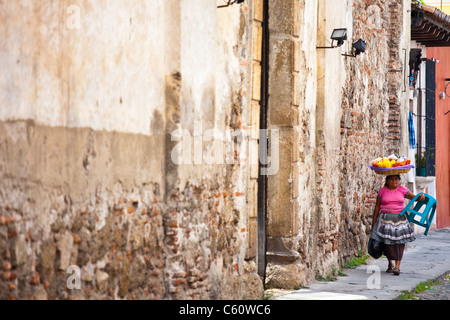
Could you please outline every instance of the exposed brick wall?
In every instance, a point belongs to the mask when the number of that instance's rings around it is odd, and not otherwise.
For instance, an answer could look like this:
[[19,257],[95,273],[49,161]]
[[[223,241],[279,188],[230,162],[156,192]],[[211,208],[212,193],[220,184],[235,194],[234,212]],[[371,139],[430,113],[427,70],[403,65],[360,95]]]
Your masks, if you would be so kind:
[[403,32],[402,1],[353,1],[353,38],[347,41],[353,42],[361,38],[367,43],[366,52],[354,58],[346,58],[345,64],[347,71],[342,93],[340,128],[340,150],[336,153],[326,151],[325,142],[320,139],[321,128],[317,128],[319,135],[316,163],[318,169],[316,173],[317,203],[317,242],[318,252],[315,261],[316,272],[325,274],[337,266],[336,261],[343,262],[359,250],[365,250],[371,227],[371,218],[376,198],[376,193],[385,180],[370,170],[368,166],[371,159],[391,153],[400,154],[402,146],[402,137],[405,129],[401,127],[401,118],[403,74],[400,48]]
[[[169,202],[162,196],[160,183],[151,182],[151,173],[145,174],[144,182],[118,182],[102,186],[102,179],[94,173],[105,158],[105,154],[119,150],[98,147],[109,140],[123,146],[130,144],[120,152],[131,153],[133,146],[142,146],[150,141],[143,136],[139,144],[136,137],[95,133],[89,135],[88,130],[83,134],[78,130],[44,128],[29,122],[23,125],[22,134],[34,130],[34,137],[20,148],[26,153],[38,154],[40,138],[65,136],[75,150],[87,150],[83,135],[94,142],[91,147],[98,155],[89,160],[92,171],[77,182],[85,188],[65,184],[54,176],[42,181],[36,179],[43,172],[39,158],[23,167],[19,164],[0,176],[0,299],[211,299],[257,297],[262,295],[262,282],[256,274],[256,265],[252,258],[244,261],[248,233],[245,214],[236,204],[246,202],[247,192],[236,187],[232,180],[240,167],[230,165],[228,176],[214,175],[212,180],[204,180],[200,183],[189,182],[180,192],[172,193]],[[72,158],[70,154],[48,162],[52,171],[61,171],[67,163],[74,174],[83,168],[83,156]],[[72,265],[81,268],[81,290],[67,288],[67,268]],[[10,134],[18,124],[2,123],[0,127],[1,136],[0,145],[4,152],[15,144],[7,138],[6,129]],[[21,151],[1,153],[0,165],[4,166]],[[18,179],[12,175],[16,169],[30,175],[28,179]],[[113,165],[104,174],[108,176],[125,169]],[[149,165],[144,152],[134,156],[144,165]],[[54,146],[46,152],[62,152],[58,146]],[[26,141],[26,136],[16,135],[20,141]],[[135,176],[138,171],[129,170],[128,174]],[[33,168],[41,168],[32,175]]]
[[386,135],[387,149],[388,154],[394,153],[398,155],[401,150],[402,144],[401,118],[402,114],[401,110],[401,93],[404,79],[403,78],[403,69],[408,66],[404,65],[403,54],[401,47],[401,35],[403,19],[403,11],[404,1],[396,1],[389,1],[388,9],[390,14],[389,15],[388,33],[389,43],[389,63],[388,68],[389,76],[388,80],[389,92],[389,111],[387,137]]
[[365,249],[371,226],[371,218],[376,200],[376,193],[384,181],[383,177],[378,176],[368,168],[369,160],[392,153],[399,155],[401,147],[401,130],[400,115],[402,80],[403,73],[400,53],[400,42],[403,31],[402,1],[356,1],[354,5],[354,29],[356,33],[355,40],[360,37],[366,41],[367,45],[365,56],[354,59],[348,64],[352,71],[348,74],[342,102],[340,168],[342,172],[339,185],[341,212],[339,251],[344,259],[359,250]]

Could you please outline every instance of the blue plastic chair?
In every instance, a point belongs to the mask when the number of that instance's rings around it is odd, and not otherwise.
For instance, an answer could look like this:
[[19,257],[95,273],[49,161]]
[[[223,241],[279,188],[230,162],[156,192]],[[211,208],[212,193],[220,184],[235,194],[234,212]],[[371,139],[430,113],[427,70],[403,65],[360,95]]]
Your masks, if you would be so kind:
[[[429,195],[425,193],[419,193],[407,204],[400,214],[401,215],[405,214],[409,222],[411,222],[425,228],[424,235],[427,235],[435,214],[437,203],[436,199]],[[416,201],[421,194],[425,194],[425,200],[421,201]],[[416,215],[420,217],[420,221],[415,219]],[[423,212],[418,211],[425,205]]]

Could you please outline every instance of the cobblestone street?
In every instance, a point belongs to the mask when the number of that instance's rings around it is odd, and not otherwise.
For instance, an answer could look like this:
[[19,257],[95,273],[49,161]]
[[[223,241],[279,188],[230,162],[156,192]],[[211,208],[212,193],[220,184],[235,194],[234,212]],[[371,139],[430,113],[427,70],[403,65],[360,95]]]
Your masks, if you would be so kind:
[[445,276],[438,278],[439,284],[432,286],[431,288],[416,295],[418,300],[449,300],[450,298],[450,272],[447,272]]
[[[336,281],[327,282],[317,281],[306,288],[282,294],[274,293],[273,300],[302,300],[335,299],[357,300],[361,299],[378,300],[450,300],[450,227],[432,231],[427,236],[418,234],[415,241],[407,246],[402,263],[402,270],[399,277],[385,272],[387,262],[387,258],[371,259],[367,265],[362,265],[354,269],[347,269],[343,272],[348,276],[338,277]],[[378,288],[371,286],[370,280],[378,278]],[[415,289],[420,289],[421,293],[415,293]]]

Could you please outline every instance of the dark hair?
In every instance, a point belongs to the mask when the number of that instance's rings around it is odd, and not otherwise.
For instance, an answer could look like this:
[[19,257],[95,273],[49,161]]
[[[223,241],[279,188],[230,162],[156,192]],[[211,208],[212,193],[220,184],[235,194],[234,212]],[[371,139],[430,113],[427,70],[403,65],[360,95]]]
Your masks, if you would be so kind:
[[390,177],[398,177],[399,180],[401,180],[401,179],[400,175],[388,175],[387,177],[386,175],[385,181],[385,185],[384,183],[385,188],[387,186],[387,182]]

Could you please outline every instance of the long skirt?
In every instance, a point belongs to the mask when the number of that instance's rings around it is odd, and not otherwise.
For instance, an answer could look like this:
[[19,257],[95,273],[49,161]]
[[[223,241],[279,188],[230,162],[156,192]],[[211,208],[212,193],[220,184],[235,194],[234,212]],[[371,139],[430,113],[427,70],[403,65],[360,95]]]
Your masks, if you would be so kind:
[[371,237],[379,241],[383,242],[383,250],[386,257],[390,260],[402,260],[404,250],[406,242],[411,242],[415,240],[413,229],[410,225],[405,215],[386,213],[380,213],[375,226],[372,230]]

